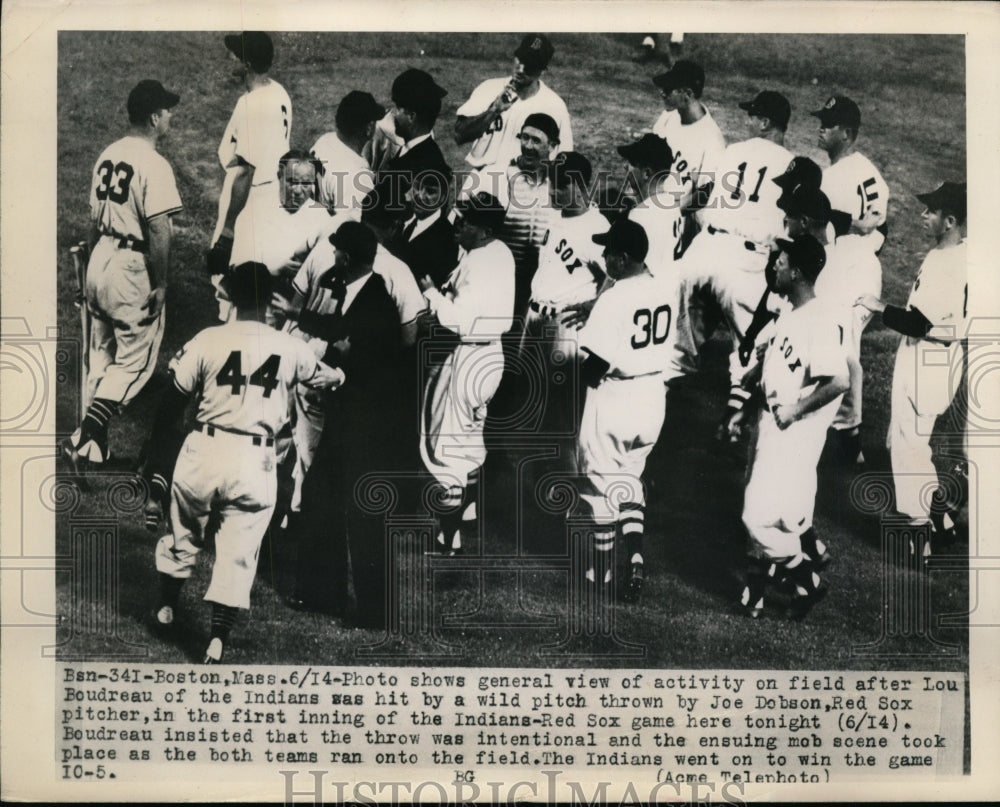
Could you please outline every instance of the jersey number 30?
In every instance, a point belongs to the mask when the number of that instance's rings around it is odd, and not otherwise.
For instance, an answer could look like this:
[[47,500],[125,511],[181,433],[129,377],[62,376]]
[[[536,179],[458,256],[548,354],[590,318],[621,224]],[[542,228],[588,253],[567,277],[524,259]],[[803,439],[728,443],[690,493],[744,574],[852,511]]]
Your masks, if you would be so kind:
[[240,394],[245,384],[263,387],[263,397],[269,398],[278,384],[278,371],[280,363],[280,357],[276,354],[271,354],[248,378],[242,374],[242,362],[241,351],[233,350],[217,374],[215,380],[218,386],[231,386],[231,394]]
[[667,338],[669,334],[672,314],[670,306],[665,304],[657,308],[652,312],[648,309],[639,309],[634,312],[633,322],[640,327],[640,331],[631,337],[631,345],[633,349],[640,349],[650,344],[662,344]]

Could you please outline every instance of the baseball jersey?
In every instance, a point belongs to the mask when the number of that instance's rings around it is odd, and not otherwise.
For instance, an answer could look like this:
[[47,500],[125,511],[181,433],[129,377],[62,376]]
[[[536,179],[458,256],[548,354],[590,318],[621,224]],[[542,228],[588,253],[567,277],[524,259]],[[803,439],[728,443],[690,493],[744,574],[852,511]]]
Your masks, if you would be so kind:
[[684,193],[676,179],[671,176],[664,182],[659,191],[640,203],[628,213],[628,218],[642,226],[646,233],[649,247],[645,263],[654,275],[659,275],[668,271],[674,260],[674,253],[682,230],[682,219],[681,206]]
[[659,374],[668,368],[676,339],[675,314],[678,308],[677,286],[646,273],[617,281],[599,295],[579,338],[580,347],[606,361],[610,366],[606,376],[621,378]]
[[289,390],[297,383],[309,384],[319,371],[317,358],[304,342],[257,321],[235,320],[228,323],[203,330],[185,345],[170,361],[169,368],[178,389],[186,395],[199,394],[197,421],[225,430],[268,437],[276,435],[289,418]]
[[844,309],[848,320],[853,319],[854,302],[863,294],[870,294],[876,297],[881,296],[882,278],[880,262],[869,248],[858,239],[842,237],[825,246],[827,260],[815,283],[815,295],[830,305]]
[[667,141],[674,155],[672,170],[681,183],[686,195],[712,179],[708,172],[718,164],[726,147],[725,138],[707,108],[703,117],[689,124],[683,124],[677,110],[664,110],[654,124],[652,132]]
[[477,176],[481,184],[475,190],[489,193],[495,196],[507,212],[499,237],[510,249],[518,266],[531,266],[534,259],[533,253],[537,251],[557,212],[551,205],[548,180],[545,176],[538,182],[532,173],[525,172],[512,162],[502,172],[494,169],[485,170],[470,176],[470,180]]
[[[963,239],[958,245],[942,249],[932,249],[924,259],[913,285],[907,304],[907,308],[919,310],[932,324],[932,328],[924,339],[928,341],[950,343],[965,337],[968,295],[966,255],[966,243]],[[922,340],[912,337],[904,337],[910,345]]]
[[234,166],[238,157],[255,168],[253,185],[261,185],[276,180],[279,160],[289,149],[292,114],[291,100],[283,87],[274,80],[268,82],[245,93],[239,98],[225,130],[217,152],[222,167],[227,169]]
[[782,189],[771,180],[784,172],[793,156],[785,147],[766,139],[757,137],[728,146],[715,168],[715,184],[707,208],[703,211],[705,224],[738,236],[761,245],[770,246],[776,238],[784,234],[784,214],[776,205]]
[[539,264],[531,284],[531,299],[560,308],[595,298],[599,286],[593,274],[587,267],[588,263],[595,262],[604,270],[603,247],[593,242],[592,235],[606,232],[609,226],[607,220],[596,207],[591,207],[579,215],[554,217],[539,252]]
[[319,178],[318,201],[328,208],[354,220],[359,220],[363,198],[375,187],[375,179],[366,159],[355,152],[341,141],[336,132],[329,132],[319,137],[311,152],[312,156],[321,162],[323,170]]
[[[543,82],[539,80],[539,89],[535,95],[527,99],[518,98],[508,109],[504,111],[472,145],[465,159],[471,165],[477,168],[492,165],[506,165],[520,155],[520,132],[527,117],[536,113],[548,114],[554,119],[559,129],[560,141],[553,150],[553,156],[561,151],[570,151],[574,148],[571,124],[567,107],[560,97]],[[458,108],[456,116],[473,117],[486,111],[490,105],[504,90],[509,81],[509,77],[485,80],[475,89],[467,101]]]
[[167,161],[148,140],[139,137],[127,136],[106,147],[95,164],[90,193],[91,218],[96,228],[105,233],[111,233],[140,240],[147,240],[146,222],[160,215],[175,213],[182,208],[173,172]]
[[[774,331],[763,361],[761,382],[767,404],[772,408],[776,405],[792,405],[815,390],[819,377],[848,376],[846,337],[836,308],[816,297],[800,307],[783,311],[776,321]],[[831,419],[838,409],[841,395],[820,409],[805,417],[813,417],[825,412]]]
[[502,241],[495,239],[484,246],[461,254],[459,262],[440,291],[432,288],[424,292],[430,309],[437,317],[439,323],[457,334],[462,341],[476,343],[496,340],[512,327],[515,287],[514,260],[510,250]]
[[[872,228],[880,226],[886,221],[890,189],[878,170],[867,157],[856,151],[823,170],[821,189],[827,196],[833,209],[850,213],[853,220]],[[865,235],[849,235],[863,241],[873,253],[880,249],[885,237],[875,229]]]

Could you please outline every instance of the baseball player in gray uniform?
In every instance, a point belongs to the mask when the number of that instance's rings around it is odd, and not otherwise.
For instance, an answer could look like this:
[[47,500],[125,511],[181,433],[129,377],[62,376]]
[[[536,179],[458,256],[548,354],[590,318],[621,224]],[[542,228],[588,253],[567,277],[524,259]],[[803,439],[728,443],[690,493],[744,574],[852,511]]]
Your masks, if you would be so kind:
[[182,208],[172,169],[166,159],[156,151],[156,143],[169,131],[173,108],[179,101],[179,96],[164,89],[158,80],[143,80],[131,92],[128,99],[129,133],[103,150],[94,167],[90,193],[92,229],[90,239],[92,251],[87,270],[85,303],[92,314],[89,355],[88,409],[78,429],[61,443],[61,454],[75,475],[108,459],[108,421],[140,392],[154,372],[164,329],[164,305],[172,233],[170,216]]
[[170,533],[160,538],[154,553],[161,583],[161,600],[155,611],[156,626],[167,627],[173,623],[180,589],[191,574],[198,555],[208,539],[214,537],[216,556],[205,600],[212,603],[211,637],[204,658],[205,663],[219,663],[238,609],[248,609],[259,549],[275,506],[276,488],[275,438],[289,418],[289,394],[299,381],[326,390],[344,383],[344,372],[321,363],[306,343],[264,324],[265,306],[271,295],[272,276],[264,264],[244,263],[222,281],[237,313],[230,322],[203,330],[185,345],[169,363],[174,385],[166,392],[151,440],[154,449],[144,472],[153,492],[146,507],[147,524],[157,524],[166,495],[177,425],[190,397],[198,395],[196,427],[185,438],[172,473],[169,495]]

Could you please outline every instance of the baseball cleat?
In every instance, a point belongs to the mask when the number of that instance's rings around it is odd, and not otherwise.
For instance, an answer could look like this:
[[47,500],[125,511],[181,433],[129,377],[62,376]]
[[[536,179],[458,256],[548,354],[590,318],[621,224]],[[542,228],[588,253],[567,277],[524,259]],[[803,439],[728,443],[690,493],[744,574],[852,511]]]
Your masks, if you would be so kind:
[[644,563],[631,563],[631,568],[630,575],[623,589],[622,597],[623,601],[633,603],[640,600],[642,591],[644,584]]
[[816,604],[826,597],[829,588],[825,583],[821,582],[811,593],[804,595],[799,594],[792,599],[787,612],[789,618],[794,621],[800,621],[804,619]]
[[758,619],[764,609],[764,599],[762,595],[756,602],[751,602],[751,595],[749,587],[744,587],[738,605],[742,613],[753,619]]
[[60,444],[60,454],[64,462],[67,467],[69,476],[83,488],[86,489],[87,485],[85,477],[89,470],[91,465],[90,460],[80,454],[77,447],[73,445],[71,437],[66,437]]
[[211,640],[205,652],[203,664],[217,664],[221,662],[224,650],[222,640],[215,636]]

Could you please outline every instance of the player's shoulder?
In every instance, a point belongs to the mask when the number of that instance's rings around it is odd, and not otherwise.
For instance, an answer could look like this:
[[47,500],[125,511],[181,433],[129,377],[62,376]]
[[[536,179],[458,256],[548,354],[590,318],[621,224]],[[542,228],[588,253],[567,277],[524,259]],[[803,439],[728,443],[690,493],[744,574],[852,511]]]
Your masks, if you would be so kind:
[[564,110],[566,109],[565,103],[561,96],[553,89],[543,81],[540,80],[538,96],[543,98],[548,102]]

